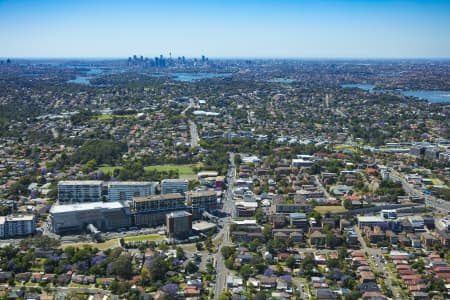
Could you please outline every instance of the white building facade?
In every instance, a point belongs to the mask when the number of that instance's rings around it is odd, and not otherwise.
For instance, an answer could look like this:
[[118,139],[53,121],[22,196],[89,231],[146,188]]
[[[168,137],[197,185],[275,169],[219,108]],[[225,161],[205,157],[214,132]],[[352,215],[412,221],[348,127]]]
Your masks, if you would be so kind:
[[33,215],[9,215],[0,217],[0,238],[4,239],[13,237],[30,235],[34,233],[36,229],[36,217]]
[[161,194],[178,193],[180,193],[184,195],[188,190],[188,183],[189,183],[187,179],[163,179],[161,183]]
[[155,194],[155,190],[157,183],[155,182],[110,182],[107,184],[108,196],[108,201],[131,201],[133,197],[139,197],[153,195]]

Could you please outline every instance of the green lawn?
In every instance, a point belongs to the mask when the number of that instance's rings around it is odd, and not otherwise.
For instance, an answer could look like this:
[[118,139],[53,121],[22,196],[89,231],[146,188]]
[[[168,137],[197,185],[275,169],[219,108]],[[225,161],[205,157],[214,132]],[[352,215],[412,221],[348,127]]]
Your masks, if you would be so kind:
[[324,214],[328,212],[332,214],[335,213],[342,213],[347,211],[344,207],[340,206],[317,206],[313,209],[316,211],[320,213],[320,214]]
[[166,237],[158,234],[152,234],[148,235],[143,235],[127,237],[124,237],[124,241],[127,242],[131,242],[150,241],[158,241],[166,239]]
[[431,180],[432,180],[433,185],[444,185],[444,184],[440,179],[436,178],[432,178]]
[[[181,165],[173,164],[166,164],[162,165],[157,165],[147,166],[143,168],[147,171],[154,170],[161,171],[178,170],[180,177],[180,178],[185,179],[191,180],[196,179],[196,174],[193,170],[193,167],[198,167],[201,165],[199,164],[179,164]],[[115,168],[121,169],[121,166],[104,166],[99,168],[99,170],[104,172],[105,173],[111,174]]]
[[98,115],[100,116],[95,116],[94,118],[99,121],[106,121],[114,119],[112,118],[121,119],[132,119],[136,118],[136,115]]
[[86,245],[86,246],[90,246],[96,248],[100,250],[104,250],[109,249],[120,247],[119,239],[114,239],[108,240],[106,241],[101,243],[85,242],[66,244],[61,245],[61,248],[65,248],[71,246],[77,248],[81,248]]

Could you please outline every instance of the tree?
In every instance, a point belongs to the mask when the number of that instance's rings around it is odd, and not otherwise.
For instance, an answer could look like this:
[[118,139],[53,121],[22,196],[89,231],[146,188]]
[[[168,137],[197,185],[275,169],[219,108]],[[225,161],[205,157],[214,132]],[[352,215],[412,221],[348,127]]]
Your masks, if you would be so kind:
[[256,211],[255,216],[257,223],[261,225],[262,224],[263,224],[265,220],[265,216],[261,208],[257,208]]
[[203,244],[201,242],[197,242],[196,245],[196,246],[197,251],[202,251],[203,249]]
[[167,244],[163,243],[162,243],[160,244],[159,244],[158,248],[163,251],[165,251],[169,250],[169,246]]
[[306,255],[304,259],[303,259],[301,263],[301,267],[306,275],[311,276],[313,273],[313,271],[316,267],[317,266],[314,258],[313,255]]
[[149,268],[150,277],[152,281],[164,280],[165,276],[165,275],[169,268],[168,269],[168,264],[164,259],[164,258],[160,256],[156,256],[153,260],[150,267]]
[[190,261],[189,262],[186,266],[185,269],[188,274],[192,274],[198,271],[199,268],[198,267],[194,262]]
[[219,296],[218,299],[221,300],[230,300],[231,298],[231,296],[229,292],[225,291],[226,292],[222,292]]
[[246,280],[252,275],[253,271],[251,266],[247,264],[244,264],[241,268],[239,272],[239,274],[244,278],[242,279]]
[[253,239],[249,244],[249,250],[253,252],[256,252],[258,248],[261,244],[260,240],[257,238],[255,239]]
[[296,261],[294,257],[290,255],[286,258],[285,263],[287,264],[285,265],[292,269],[293,268],[294,268]]
[[425,267],[425,263],[423,259],[421,258],[420,258],[412,264],[412,267],[418,271],[418,273],[423,274]]
[[96,160],[94,159],[92,159],[88,161],[81,169],[82,172],[84,173],[88,173],[92,171],[96,168],[97,164]]
[[126,279],[130,279],[132,275],[132,267],[131,256],[129,255],[121,255],[115,260],[111,263],[110,272],[110,274],[117,275],[121,277]]
[[326,247],[330,248],[333,247],[333,234],[330,232],[329,231],[326,235],[325,240]]
[[176,249],[176,257],[179,259],[181,259],[185,257],[185,254],[183,248],[182,249],[179,245]]
[[82,146],[77,149],[71,158],[73,162],[80,163],[85,163],[91,160],[95,160],[99,164],[114,164],[116,160],[120,160],[122,156],[127,150],[127,144],[112,140],[93,139],[85,142]]
[[130,285],[128,281],[121,281],[116,280],[112,281],[109,287],[110,290],[115,294],[121,295],[127,293],[130,289],[131,286]]
[[345,209],[349,210],[352,209],[352,201],[349,199],[345,199],[347,200],[344,200],[343,204]]
[[151,280],[150,273],[146,267],[143,267],[141,271],[141,282],[140,284],[144,286],[149,285],[151,284]]
[[430,290],[433,291],[443,292],[446,291],[445,283],[443,279],[442,278],[434,277],[434,276],[430,278],[429,283]]
[[211,238],[209,237],[205,240],[204,244],[208,251],[211,252],[213,247],[213,243]]
[[339,259],[343,261],[347,256],[347,248],[343,247],[340,247],[336,250],[338,250],[338,253]]
[[230,246],[223,246],[221,249],[221,253],[225,259],[227,259],[234,254],[235,250],[235,248]]
[[263,230],[263,232],[262,232],[266,241],[270,240],[272,236],[272,226],[269,224],[265,224]]
[[25,239],[20,242],[20,247],[29,249],[30,248],[36,248],[49,249],[56,248],[60,246],[60,241],[49,237],[44,235],[38,235],[33,237],[29,237]]
[[230,256],[227,260],[226,258],[224,265],[225,263],[226,268],[230,269],[231,271],[234,267],[234,261],[232,256]]
[[9,206],[1,205],[0,206],[0,216],[5,216],[11,213],[11,208]]

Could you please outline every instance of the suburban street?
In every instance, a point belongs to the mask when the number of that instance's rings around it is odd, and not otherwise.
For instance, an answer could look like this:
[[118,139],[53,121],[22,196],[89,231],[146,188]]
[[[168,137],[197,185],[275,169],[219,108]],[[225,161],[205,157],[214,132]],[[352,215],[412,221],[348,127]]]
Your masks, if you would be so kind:
[[366,243],[358,226],[355,224],[354,228],[356,235],[357,233],[359,243],[360,243],[362,251],[367,254],[370,263],[372,267],[376,268],[379,273],[385,275],[384,281],[387,286],[393,293],[396,299],[400,299],[400,293],[397,286],[393,286],[391,281],[389,277],[390,271],[387,269],[388,267],[385,261],[383,262],[380,261],[379,258],[382,257],[382,252],[380,248],[376,248],[368,247]]

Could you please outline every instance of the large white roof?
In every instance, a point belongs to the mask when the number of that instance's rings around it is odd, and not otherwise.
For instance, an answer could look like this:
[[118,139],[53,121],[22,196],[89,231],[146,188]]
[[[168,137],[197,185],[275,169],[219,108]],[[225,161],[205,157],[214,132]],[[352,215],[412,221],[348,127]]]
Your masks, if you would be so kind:
[[60,181],[59,180],[58,185],[101,185],[102,183],[102,181],[94,180],[75,180],[71,181]]
[[384,218],[378,215],[374,216],[359,216],[357,217],[359,222],[384,222],[385,220]]
[[50,213],[54,214],[55,213],[62,213],[78,211],[82,211],[98,209],[119,209],[127,206],[125,203],[117,201],[113,201],[115,202],[93,202],[79,203],[59,205],[53,205],[50,210]]

